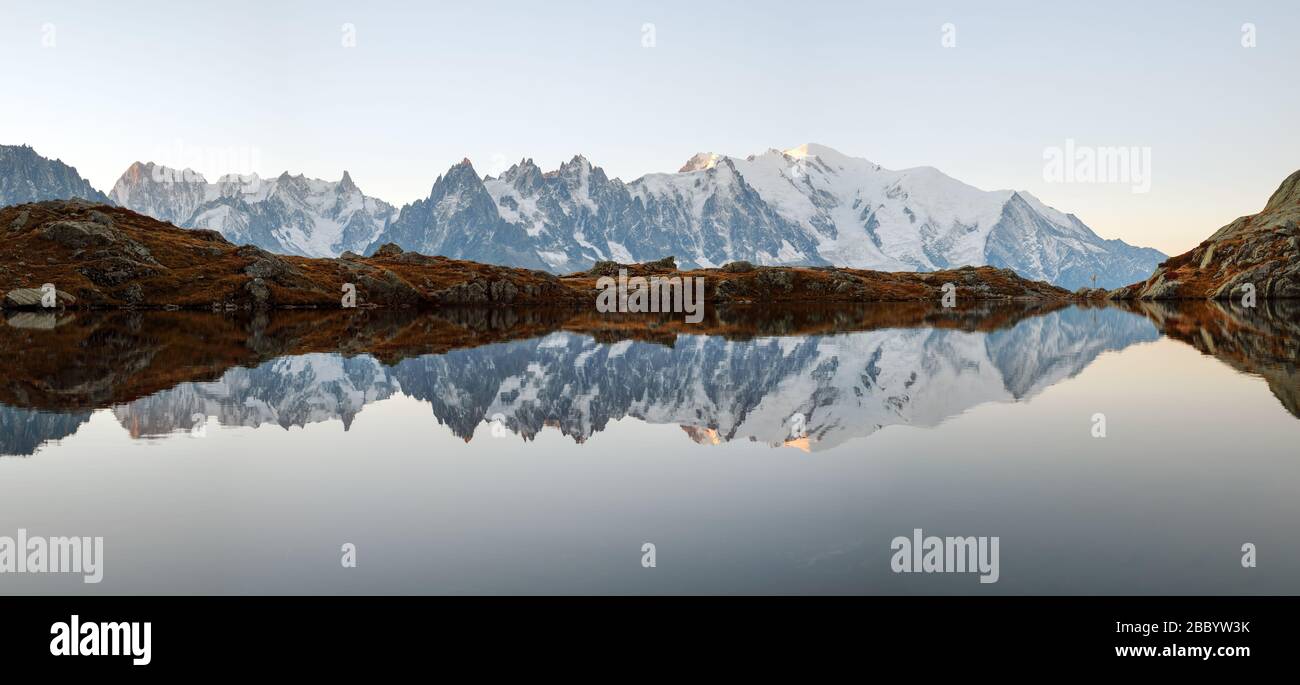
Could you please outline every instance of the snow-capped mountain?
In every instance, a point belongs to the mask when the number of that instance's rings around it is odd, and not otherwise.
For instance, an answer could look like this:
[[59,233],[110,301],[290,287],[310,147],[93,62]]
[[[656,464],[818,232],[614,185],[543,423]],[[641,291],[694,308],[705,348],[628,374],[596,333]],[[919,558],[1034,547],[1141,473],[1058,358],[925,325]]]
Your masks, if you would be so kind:
[[696,154],[676,173],[651,174],[628,183],[612,178],[580,156],[545,174],[530,160],[523,160],[497,178],[479,178],[466,159],[436,181],[428,199],[406,206],[370,247],[371,252],[386,241],[420,252],[563,272],[579,271],[600,260],[647,261],[673,254],[684,267],[712,267],[736,260],[773,265],[832,265],[890,271],[922,271],[969,265],[1008,266],[1022,275],[1073,289],[1084,285],[1119,286],[1147,276],[1166,256],[1155,250],[1101,238],[1075,217],[1050,208],[1025,191],[982,191],[926,166],[896,171],[814,144],[740,159],[711,153]]
[[486,263],[534,268],[546,267],[523,225],[509,222],[502,218],[500,208],[466,158],[436,180],[428,198],[403,207],[399,216],[388,224],[369,246],[367,255],[386,243],[397,243],[405,249],[425,254],[464,258]]
[[78,174],[77,170],[57,159],[53,160],[43,157],[26,145],[18,146],[0,145],[0,206],[28,203],[46,200],[80,198],[96,202],[108,203],[110,199]]
[[815,144],[739,158],[711,153],[695,154],[677,173],[655,173],[624,183],[580,156],[547,173],[527,158],[497,177],[480,177],[466,159],[435,181],[428,197],[395,210],[391,205],[362,193],[346,171],[338,183],[283,174],[276,178],[224,177],[213,184],[197,173],[137,162],[127,169],[106,198],[61,162],[45,160],[26,147],[0,147],[0,202],[11,203],[74,196],[115,203],[183,227],[216,229],[230,240],[282,253],[331,258],[345,251],[372,252],[389,241],[416,252],[566,273],[586,269],[598,260],[647,261],[673,255],[682,267],[712,267],[739,260],[771,265],[832,265],[888,271],[922,271],[981,264],[1012,268],[1021,275],[1067,287],[1116,287],[1145,279],[1166,256],[1156,250],[1100,238],[1075,216],[1054,210],[1025,191],[980,191],[927,166],[896,171]]
[[61,413],[16,407],[0,404],[0,456],[31,456],[43,445],[75,434],[80,427],[90,419],[91,411]]
[[329,354],[309,354],[276,359],[253,368],[233,367],[217,381],[184,384],[112,409],[116,418],[135,435],[154,435],[192,428],[207,417],[214,417],[223,425],[259,426],[265,424],[278,424],[286,429],[329,420],[341,419],[346,429],[365,405],[392,396],[399,388],[381,364],[370,356],[345,357]]
[[745,440],[817,450],[828,449],[892,425],[934,426],[983,402],[1021,402],[1082,371],[1102,352],[1157,339],[1160,335],[1148,319],[1117,310],[1068,309],[1021,321],[1011,328],[990,332],[927,328],[888,329],[831,336],[777,337],[738,341],[706,336],[679,336],[672,346],[631,340],[606,345],[582,336],[559,332],[542,338],[406,360],[392,368],[405,394],[430,403],[436,418],[467,440],[483,422],[499,421],[508,429],[530,439],[548,425],[581,442],[614,421],[629,416],[654,424],[680,424],[693,439],[715,442]]
[[932,426],[983,402],[1020,402],[1083,370],[1101,353],[1159,337],[1148,319],[1116,309],[1090,310],[1072,308],[1020,321],[1012,327],[990,332],[925,327],[885,329],[839,335],[728,340],[720,337],[683,335],[672,346],[638,341],[603,343],[581,334],[563,333],[412,358],[385,367],[372,357],[319,354],[279,358],[252,368],[231,368],[218,381],[184,384],[114,408],[115,416],[137,436],[192,429],[198,417],[215,416],[222,425],[256,426],[272,423],[288,427],[342,418],[345,430],[364,405],[399,393],[427,403],[438,422],[468,441],[485,422],[495,421],[528,440],[550,426],[581,443],[612,422],[629,416],[653,424],[679,424],[698,442],[748,440],[812,450],[827,449],[892,425]]
[[395,211],[391,205],[363,194],[345,170],[340,181],[333,182],[285,174],[271,180],[255,176],[226,176],[211,184],[196,172],[136,162],[119,178],[109,195],[115,203],[133,210],[186,228],[207,228],[217,230],[234,243],[255,245],[273,252],[318,257],[334,257],[346,251],[360,252],[373,242]]

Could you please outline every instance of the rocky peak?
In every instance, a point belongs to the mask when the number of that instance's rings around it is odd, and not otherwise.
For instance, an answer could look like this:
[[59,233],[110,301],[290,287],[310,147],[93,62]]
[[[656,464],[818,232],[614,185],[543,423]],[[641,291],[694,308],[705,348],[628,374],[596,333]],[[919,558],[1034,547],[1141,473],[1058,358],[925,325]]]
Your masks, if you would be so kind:
[[460,187],[467,186],[481,185],[481,180],[467,157],[449,168],[447,172],[436,180],[434,187],[437,188],[440,184]]
[[694,155],[678,170],[678,173],[686,173],[708,169],[714,167],[722,157],[716,153],[706,152],[702,152]]
[[1264,212],[1281,211],[1285,209],[1295,209],[1300,208],[1300,169],[1287,177],[1272,195],[1265,207]]
[[0,206],[52,199],[79,197],[98,202],[110,202],[109,198],[80,176],[76,169],[57,159],[44,158],[28,145],[14,146],[0,145]]
[[134,161],[122,175],[117,184],[125,182],[132,184],[139,184],[145,181],[149,174],[153,166],[152,162],[146,164],[140,161]]
[[501,180],[511,185],[523,196],[533,195],[542,184],[543,175],[540,169],[531,158],[527,158],[512,166],[501,175]]
[[346,193],[350,194],[359,191],[348,171],[344,170],[343,175],[337,186],[338,191],[341,193]]
[[475,195],[486,192],[482,181],[468,159],[463,159],[462,161],[452,166],[445,174],[438,177],[431,190],[429,199],[434,200],[452,196],[459,193],[469,193]]
[[1258,299],[1290,299],[1300,297],[1300,170],[1284,180],[1259,214],[1239,218],[1215,232],[1211,237],[1192,250],[1164,261],[1147,280],[1113,291],[1111,297],[1117,299],[1236,299],[1252,291]]
[[579,154],[573,157],[570,161],[562,164],[559,171],[563,175],[575,175],[585,171],[591,171],[592,165],[583,155]]

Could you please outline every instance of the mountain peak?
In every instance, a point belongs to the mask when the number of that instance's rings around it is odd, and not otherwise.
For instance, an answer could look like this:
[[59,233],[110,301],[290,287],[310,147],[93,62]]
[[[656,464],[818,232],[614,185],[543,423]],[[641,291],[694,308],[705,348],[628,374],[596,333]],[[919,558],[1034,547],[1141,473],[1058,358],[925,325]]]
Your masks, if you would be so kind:
[[596,168],[583,156],[579,154],[573,157],[570,161],[562,163],[559,168],[552,171],[542,173],[541,177],[551,179],[555,178],[581,176],[584,171],[589,172]]
[[814,143],[806,143],[795,147],[784,150],[783,153],[789,156],[799,159],[811,157],[817,157],[826,160],[840,159],[847,158],[847,156],[827,146]]
[[590,161],[581,154],[577,154],[568,162],[561,164],[559,171],[562,174],[585,170],[590,170],[593,166]]
[[685,173],[708,169],[714,167],[723,156],[716,153],[708,152],[702,152],[694,155],[678,170],[678,173]]
[[524,158],[507,169],[499,175],[500,180],[513,184],[522,179],[528,179],[526,183],[533,183],[532,177],[540,178],[541,171],[531,158]]
[[138,184],[144,182],[149,176],[154,166],[153,162],[146,163],[139,161],[134,161],[122,175],[120,179],[117,183],[120,185],[126,182],[133,184]]
[[205,177],[200,173],[190,168],[177,169],[151,162],[142,165],[140,169],[148,175],[153,182],[184,183],[194,183],[203,184],[207,182]]
[[[245,175],[237,173],[229,173],[219,177],[216,183],[223,184],[244,184],[259,181],[260,177],[255,173]],[[200,174],[197,179],[201,182],[205,182]]]
[[350,192],[358,190],[358,189],[348,171],[344,170],[343,175],[338,184],[339,191]]
[[1264,211],[1274,211],[1279,210],[1289,205],[1300,206],[1300,169],[1286,178],[1272,195],[1267,203]]
[[438,177],[435,181],[431,194],[437,194],[441,185],[445,184],[481,186],[482,181],[473,167],[471,161],[464,157],[461,161],[451,166],[446,173]]
[[0,146],[0,206],[50,199],[82,198],[96,202],[109,203],[109,198],[80,176],[75,167],[70,166],[57,159],[45,158],[28,145],[15,146]]

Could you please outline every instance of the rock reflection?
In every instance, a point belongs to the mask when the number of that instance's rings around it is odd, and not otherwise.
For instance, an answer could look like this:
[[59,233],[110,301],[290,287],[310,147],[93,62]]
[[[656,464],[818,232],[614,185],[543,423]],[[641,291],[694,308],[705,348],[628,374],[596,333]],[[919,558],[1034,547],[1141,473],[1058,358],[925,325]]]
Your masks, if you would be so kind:
[[1290,414],[1300,418],[1300,300],[1265,300],[1252,309],[1215,301],[1174,302],[1166,301],[1145,301],[1125,305],[1149,317],[1164,335],[1188,344],[1242,372],[1263,377],[1273,393]]
[[[1294,355],[1295,330],[1214,322],[1228,313],[1013,305],[947,311],[917,303],[849,308],[713,310],[701,327],[637,316],[618,318],[564,310],[453,310],[435,315],[397,312],[290,312],[247,318],[188,312],[89,312],[56,326],[8,327],[0,337],[11,371],[0,385],[0,448],[6,454],[31,454],[42,442],[70,436],[94,409],[108,407],[131,435],[142,437],[187,430],[208,416],[227,426],[298,426],[338,419],[346,429],[367,404],[400,394],[428,403],[436,420],[467,441],[493,417],[526,440],[550,425],[580,443],[622,417],[681,426],[697,442],[715,443],[741,439],[813,450],[828,448],[892,425],[932,426],[983,402],[1018,402],[1078,373],[1103,352],[1158,338],[1158,328],[1187,329],[1186,317],[1212,317],[1199,335],[1258,335],[1260,329],[1291,336],[1288,343],[1216,345],[1248,360],[1251,354]],[[1294,413],[1294,362],[1289,379]]]

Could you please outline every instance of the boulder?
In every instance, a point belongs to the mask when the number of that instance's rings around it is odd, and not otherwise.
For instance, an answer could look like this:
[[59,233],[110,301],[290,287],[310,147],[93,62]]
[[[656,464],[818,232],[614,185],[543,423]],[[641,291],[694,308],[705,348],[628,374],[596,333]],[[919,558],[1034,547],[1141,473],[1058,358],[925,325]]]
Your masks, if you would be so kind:
[[721,267],[720,271],[731,273],[746,273],[754,271],[755,267],[750,261],[738,260],[729,263]]
[[[42,299],[44,293],[43,289],[34,288],[13,289],[6,294],[3,301],[4,308],[11,309],[50,309],[43,305]],[[56,290],[56,307],[66,307],[75,305],[77,298],[63,290]]]
[[621,268],[625,270],[625,266],[613,261],[597,261],[587,272],[588,275],[597,276],[617,277]]
[[119,237],[112,228],[101,224],[87,221],[69,221],[53,222],[39,229],[37,233],[43,238],[72,249],[81,249],[89,247],[102,247],[115,244]]
[[53,222],[42,227],[37,232],[37,236],[76,251],[91,248],[103,248],[109,254],[117,254],[152,264],[157,263],[148,249],[112,227],[110,218],[110,225],[89,221],[66,220]]
[[404,251],[401,247],[394,243],[386,243],[377,249],[373,254],[374,257],[383,258],[395,257],[404,253]]
[[269,287],[262,278],[254,278],[244,285],[246,292],[250,295],[252,305],[254,309],[265,309],[270,307],[272,302],[272,294]]

